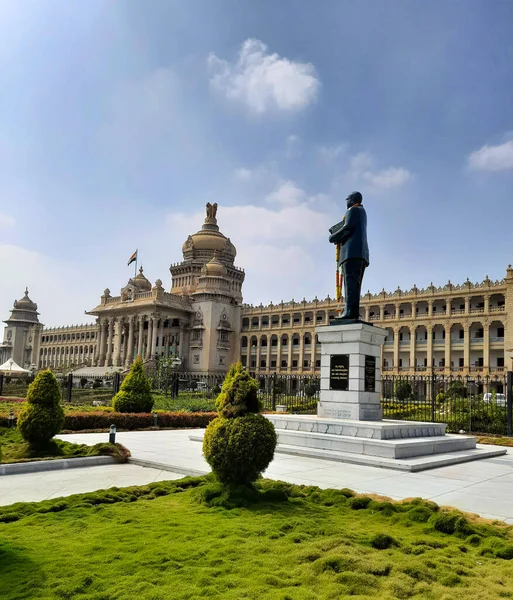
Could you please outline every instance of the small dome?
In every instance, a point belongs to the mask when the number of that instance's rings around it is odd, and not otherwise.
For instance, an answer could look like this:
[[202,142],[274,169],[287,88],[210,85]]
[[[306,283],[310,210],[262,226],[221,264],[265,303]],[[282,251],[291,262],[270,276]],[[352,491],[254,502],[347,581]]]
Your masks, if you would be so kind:
[[211,276],[217,276],[219,277],[226,276],[227,272],[223,264],[218,260],[216,255],[204,266],[206,275]]
[[144,276],[143,272],[143,268],[141,265],[138,275],[129,281],[136,287],[138,291],[151,291],[152,287],[151,282]]
[[35,311],[37,310],[37,304],[30,299],[28,295],[28,288],[26,288],[24,297],[21,299],[14,302],[14,308]]

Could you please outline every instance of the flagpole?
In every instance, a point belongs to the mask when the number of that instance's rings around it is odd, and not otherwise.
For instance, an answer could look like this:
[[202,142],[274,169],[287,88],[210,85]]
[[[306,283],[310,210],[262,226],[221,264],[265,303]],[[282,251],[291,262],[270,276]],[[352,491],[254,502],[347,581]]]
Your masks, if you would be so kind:
[[137,274],[137,268],[138,254],[138,250],[136,250],[135,267],[134,274],[134,278]]

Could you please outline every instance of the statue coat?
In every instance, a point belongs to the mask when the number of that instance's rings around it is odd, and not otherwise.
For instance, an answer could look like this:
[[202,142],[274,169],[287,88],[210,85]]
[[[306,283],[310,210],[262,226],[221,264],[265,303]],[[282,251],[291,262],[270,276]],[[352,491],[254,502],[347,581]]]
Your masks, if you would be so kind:
[[340,266],[349,259],[362,259],[368,267],[369,263],[369,252],[366,229],[367,229],[367,217],[365,209],[360,205],[355,205],[347,210],[344,220],[330,229],[331,234],[329,240],[332,243],[340,243],[341,245],[338,266]]

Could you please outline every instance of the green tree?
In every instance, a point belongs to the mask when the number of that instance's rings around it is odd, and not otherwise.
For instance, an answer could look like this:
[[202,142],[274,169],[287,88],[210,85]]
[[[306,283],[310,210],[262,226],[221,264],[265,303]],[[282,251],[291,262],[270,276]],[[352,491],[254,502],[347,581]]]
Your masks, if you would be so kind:
[[273,424],[261,414],[257,393],[258,385],[239,362],[231,366],[216,402],[219,416],[210,423],[206,430],[203,445],[204,454],[218,480],[225,485],[241,484],[250,485],[267,467],[273,458],[277,440]]
[[395,393],[397,400],[402,401],[409,399],[412,395],[412,387],[410,383],[406,381],[398,381],[395,385]]
[[125,413],[147,413],[152,411],[154,401],[151,392],[151,388],[149,380],[145,372],[141,358],[137,358],[132,365],[129,373],[122,382],[119,392],[114,397],[112,403],[115,411]]
[[61,392],[57,381],[53,373],[49,369],[39,373],[29,387],[27,393],[26,404],[18,416],[17,422],[19,430],[24,439],[33,445],[39,445],[47,442],[60,431],[64,422],[64,412],[60,404],[61,398]]

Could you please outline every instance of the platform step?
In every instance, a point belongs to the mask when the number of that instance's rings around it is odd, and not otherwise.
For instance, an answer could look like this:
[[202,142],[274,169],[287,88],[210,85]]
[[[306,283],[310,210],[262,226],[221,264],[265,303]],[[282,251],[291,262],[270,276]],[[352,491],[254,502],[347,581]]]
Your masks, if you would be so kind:
[[276,429],[280,444],[333,451],[396,459],[402,459],[472,449],[476,447],[476,438],[469,436],[442,436],[419,438],[386,440],[344,436],[338,435]]
[[267,414],[266,417],[274,424],[275,428],[280,430],[301,431],[312,433],[320,433],[362,438],[389,440],[394,439],[406,439],[444,436],[447,425],[443,423],[386,420],[380,421],[360,421],[345,419],[334,419],[309,415],[275,414]]
[[278,444],[275,452],[302,457],[314,458],[331,461],[410,472],[416,472],[473,461],[501,456],[507,453],[507,448],[493,449],[480,445],[474,449],[438,454],[407,459],[396,459],[334,451]]

